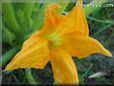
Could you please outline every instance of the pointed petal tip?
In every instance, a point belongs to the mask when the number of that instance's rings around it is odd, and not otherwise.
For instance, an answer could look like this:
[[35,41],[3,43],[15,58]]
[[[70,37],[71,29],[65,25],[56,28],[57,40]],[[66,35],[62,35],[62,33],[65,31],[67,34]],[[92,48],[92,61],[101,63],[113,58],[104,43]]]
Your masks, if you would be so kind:
[[112,53],[109,52],[107,56],[109,57],[113,57]]
[[4,73],[6,71],[10,71],[12,69],[7,66],[6,67],[4,70]]
[[14,67],[13,69],[13,65],[10,63],[5,67],[4,71],[11,71],[15,69]]
[[113,57],[114,56],[110,53],[109,52],[109,57]]
[[112,53],[108,50],[105,49],[103,53],[105,55],[109,57],[113,57]]
[[11,69],[8,69],[6,68],[2,71],[4,72],[11,71]]
[[9,70],[5,69],[2,71],[5,72]]

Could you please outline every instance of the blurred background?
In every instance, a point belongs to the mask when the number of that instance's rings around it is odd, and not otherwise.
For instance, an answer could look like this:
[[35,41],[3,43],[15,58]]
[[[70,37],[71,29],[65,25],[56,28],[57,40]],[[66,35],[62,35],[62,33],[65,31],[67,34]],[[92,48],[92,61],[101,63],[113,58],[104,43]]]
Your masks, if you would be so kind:
[[[10,61],[15,54],[20,50],[24,40],[25,40],[34,32],[38,30],[42,27],[44,15],[44,11],[47,5],[51,3],[52,2],[47,2],[45,3],[41,0],[38,2],[11,2],[2,2],[2,7],[0,11],[0,18],[2,18],[2,63],[0,63],[2,69],[6,68],[5,67]],[[75,58],[74,57],[74,61],[78,67],[78,71],[81,85],[100,85],[98,84],[105,85],[114,85],[114,58],[107,57],[100,54],[94,54],[85,59],[79,60],[81,59]],[[114,6],[112,6],[103,7],[104,4],[112,4],[114,5],[114,2],[110,0],[101,0],[104,1],[101,7],[90,7],[86,9],[86,6],[85,9],[87,19],[89,26],[90,36],[91,36],[99,40],[107,49],[111,51],[114,56]],[[48,65],[43,70],[35,69],[17,69],[19,70],[9,71],[5,72],[1,70],[0,73],[2,73],[2,80],[2,84],[6,85],[6,84],[10,85],[14,84],[23,85],[28,84],[26,85],[35,84],[54,84],[53,75],[50,63],[48,63]],[[75,0],[73,0],[73,1],[65,3],[61,2],[58,2],[62,7],[61,12],[61,14],[65,15],[67,13],[73,8],[75,4]],[[94,0],[83,0],[86,5],[90,3]],[[56,3],[58,0],[55,0]]]

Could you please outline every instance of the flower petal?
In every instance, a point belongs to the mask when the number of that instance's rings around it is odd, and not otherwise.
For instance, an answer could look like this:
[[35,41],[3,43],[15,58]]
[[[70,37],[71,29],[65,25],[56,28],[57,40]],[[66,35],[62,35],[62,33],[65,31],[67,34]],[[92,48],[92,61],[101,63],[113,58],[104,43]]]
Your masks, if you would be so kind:
[[62,16],[61,15],[57,15],[57,9],[60,8],[59,4],[55,3],[50,4],[46,9],[45,12],[44,24],[43,27],[41,31],[42,34],[48,34],[55,30],[57,25],[61,22],[62,18]]
[[100,53],[107,56],[112,56],[112,54],[106,49],[102,46],[102,44],[95,39],[87,36],[84,36],[80,35],[80,36],[76,34],[75,36],[72,35],[74,34],[70,35],[71,36],[67,38],[65,44],[61,47],[64,49],[68,52],[73,56],[78,56],[76,57],[83,58],[89,56],[90,54],[99,53]]
[[59,15],[56,13],[57,11],[56,9],[60,7],[57,3],[54,3],[48,6],[45,13],[45,20],[43,28],[41,31],[42,34],[45,34],[56,33],[60,35],[64,35],[68,33],[74,32],[78,32],[82,34],[87,35],[89,34],[88,24],[87,23],[86,18],[83,7],[82,6],[82,0],[78,0],[78,1],[75,7],[71,10],[69,14],[64,16],[63,15]]
[[70,12],[69,14],[64,17],[62,22],[60,22],[62,23],[58,25],[58,29],[56,29],[56,32],[62,35],[73,32],[77,32],[84,35],[88,35],[89,34],[88,23],[87,23],[85,14],[82,4],[82,0],[78,0],[77,4],[75,6]]
[[51,63],[54,75],[54,78],[58,84],[79,84],[77,72],[75,65],[71,56],[70,56],[65,52],[61,49],[54,49],[51,53],[50,55],[51,59]]
[[31,36],[28,40],[25,41],[21,50],[12,60],[7,66],[5,70],[11,70],[21,68],[36,68],[43,69],[49,60],[48,57],[49,52],[48,49],[48,45],[46,40],[42,39],[39,37],[38,38],[38,33],[35,33],[35,34]]

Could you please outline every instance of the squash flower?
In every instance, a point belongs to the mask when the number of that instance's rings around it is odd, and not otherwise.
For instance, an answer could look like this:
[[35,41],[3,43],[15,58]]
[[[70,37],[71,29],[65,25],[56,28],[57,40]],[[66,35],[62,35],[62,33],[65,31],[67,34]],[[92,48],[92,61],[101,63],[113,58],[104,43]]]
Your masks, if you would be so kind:
[[48,62],[50,62],[52,67],[53,75],[53,76],[55,80],[58,84],[79,84],[78,74],[76,68],[75,64],[73,61],[72,56],[74,56],[80,58],[84,58],[92,54],[96,53],[100,53],[107,56],[111,57],[112,55],[108,50],[104,48],[100,42],[93,38],[89,36],[89,32],[88,25],[82,4],[82,0],[78,0],[78,4],[74,6],[74,8],[70,11],[68,15],[58,15],[56,9],[60,7],[57,3],[54,3],[50,5],[46,8],[45,15],[44,24],[41,30],[34,33],[30,38],[25,41],[20,52],[18,53],[17,54],[7,66],[5,70],[12,70],[22,68],[29,68],[44,69],[44,68]]

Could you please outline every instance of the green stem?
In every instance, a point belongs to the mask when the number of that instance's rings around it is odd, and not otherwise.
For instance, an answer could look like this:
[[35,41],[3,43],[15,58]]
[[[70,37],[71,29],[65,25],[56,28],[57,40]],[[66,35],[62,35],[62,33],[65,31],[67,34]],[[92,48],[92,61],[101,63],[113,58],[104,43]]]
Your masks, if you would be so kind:
[[86,15],[87,16],[89,16],[89,14],[94,13],[94,12],[99,10],[103,4],[109,1],[110,0],[98,0],[100,1],[96,0],[93,0],[90,4],[86,5],[85,9]]
[[109,24],[103,28],[98,30],[97,32],[93,34],[93,38],[94,37],[103,31],[109,28],[112,24]]
[[11,45],[12,47],[13,43],[14,42],[12,41],[16,39],[16,35],[12,32],[9,30],[9,28],[4,25],[4,22],[2,22],[2,42],[5,42]]
[[25,69],[25,72],[26,76],[25,74],[27,81],[28,81],[30,85],[36,85],[40,83],[37,83],[32,74],[32,70],[30,69]]
[[92,17],[88,17],[90,16],[86,17],[91,20],[96,21],[102,23],[109,24],[113,24],[113,21],[109,20],[102,20]]
[[1,60],[3,61],[0,61],[0,66],[2,66],[6,65],[9,60],[11,60],[11,59],[19,50],[19,46],[18,46],[16,47],[15,47],[6,52],[3,56],[2,54],[2,59]]
[[93,65],[94,64],[90,64],[90,65],[86,72],[83,74],[82,79],[86,76],[87,76],[91,69],[92,69]]
[[21,35],[22,37],[22,32],[18,23],[15,16],[14,10],[11,4],[12,3],[3,3],[2,7],[3,5],[2,9],[3,8],[2,12],[3,10],[3,16],[6,21],[5,21],[10,28],[10,30],[14,32],[20,36]]
[[26,3],[23,10],[24,14],[24,22],[26,25],[28,30],[28,26],[30,29],[31,25],[32,19],[31,20],[33,9],[34,11],[35,3],[33,2],[29,3]]
[[24,11],[23,9],[25,17],[27,19],[31,18],[32,13],[34,9],[34,3],[33,2],[31,3],[26,3],[24,7]]

